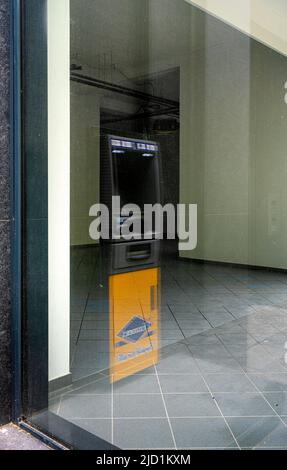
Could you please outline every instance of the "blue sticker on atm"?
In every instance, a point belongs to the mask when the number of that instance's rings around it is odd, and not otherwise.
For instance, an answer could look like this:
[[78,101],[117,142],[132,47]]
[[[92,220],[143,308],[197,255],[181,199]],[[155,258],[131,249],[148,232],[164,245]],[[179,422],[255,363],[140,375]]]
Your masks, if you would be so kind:
[[127,324],[117,335],[118,337],[122,338],[125,342],[132,343],[136,343],[144,337],[150,335],[149,329],[152,327],[152,323],[145,320],[141,317],[135,315]]

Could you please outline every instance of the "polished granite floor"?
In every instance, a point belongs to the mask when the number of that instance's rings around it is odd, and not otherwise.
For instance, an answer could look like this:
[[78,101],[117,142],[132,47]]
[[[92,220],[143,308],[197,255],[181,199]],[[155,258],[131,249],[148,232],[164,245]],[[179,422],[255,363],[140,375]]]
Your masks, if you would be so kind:
[[252,270],[236,267],[193,263],[177,259],[173,255],[165,256],[161,268],[162,307],[161,312],[161,350],[159,363],[140,373],[111,385],[109,375],[107,285],[101,270],[97,249],[72,250],[71,363],[74,385],[51,395],[51,410],[82,428],[123,449],[287,449],[287,273]]

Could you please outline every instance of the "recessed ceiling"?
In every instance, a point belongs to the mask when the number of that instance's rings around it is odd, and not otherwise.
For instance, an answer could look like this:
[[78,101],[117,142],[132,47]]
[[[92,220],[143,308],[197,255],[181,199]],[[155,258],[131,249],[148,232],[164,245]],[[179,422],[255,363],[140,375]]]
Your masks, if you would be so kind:
[[187,2],[200,8],[244,32],[261,42],[287,56],[287,0],[184,0]]

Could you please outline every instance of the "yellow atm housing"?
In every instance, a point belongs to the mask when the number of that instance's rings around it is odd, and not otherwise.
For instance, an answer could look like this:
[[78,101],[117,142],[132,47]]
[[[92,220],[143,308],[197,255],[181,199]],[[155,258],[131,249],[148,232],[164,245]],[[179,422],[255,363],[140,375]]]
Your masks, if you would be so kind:
[[115,382],[144,370],[157,363],[159,359],[159,322],[160,300],[160,268],[152,268],[120,274],[110,275],[109,282],[110,322],[110,373],[111,381]]

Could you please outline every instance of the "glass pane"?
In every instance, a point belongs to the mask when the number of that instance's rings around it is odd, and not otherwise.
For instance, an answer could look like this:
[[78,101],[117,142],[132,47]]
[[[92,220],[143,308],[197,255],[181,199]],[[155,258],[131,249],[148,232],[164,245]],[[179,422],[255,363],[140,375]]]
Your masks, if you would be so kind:
[[100,438],[107,444],[126,449],[197,449],[286,448],[287,427],[286,416],[287,382],[286,350],[287,340],[287,254],[285,239],[287,224],[286,188],[287,44],[285,2],[270,0],[235,2],[168,0],[48,0],[48,126],[49,359],[50,412],[84,432]]

